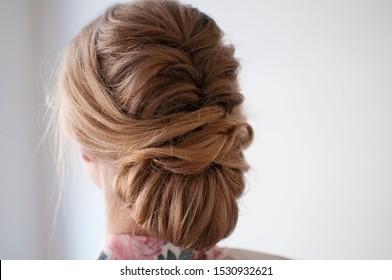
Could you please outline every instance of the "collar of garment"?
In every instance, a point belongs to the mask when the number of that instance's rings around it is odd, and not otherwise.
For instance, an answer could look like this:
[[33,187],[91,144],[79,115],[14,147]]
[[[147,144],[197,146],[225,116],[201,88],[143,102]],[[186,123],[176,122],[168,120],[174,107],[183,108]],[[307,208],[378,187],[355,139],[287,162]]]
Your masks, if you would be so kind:
[[99,255],[98,259],[103,260],[107,259],[120,260],[180,260],[203,259],[214,259],[222,253],[220,248],[214,247],[207,251],[198,251],[190,249],[184,250],[169,242],[152,237],[146,236],[139,236],[127,234],[116,234],[112,235],[109,235],[104,238],[101,251]]

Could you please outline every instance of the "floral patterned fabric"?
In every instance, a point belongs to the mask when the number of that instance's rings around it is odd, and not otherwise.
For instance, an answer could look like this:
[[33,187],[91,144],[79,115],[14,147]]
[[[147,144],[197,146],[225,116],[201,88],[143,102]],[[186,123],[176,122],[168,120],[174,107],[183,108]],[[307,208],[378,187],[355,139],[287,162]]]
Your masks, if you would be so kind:
[[101,251],[99,255],[98,259],[103,260],[107,259],[118,260],[201,260],[224,259],[282,259],[282,258],[270,255],[244,250],[214,247],[208,251],[182,250],[171,243],[151,237],[145,236],[137,236],[125,234],[116,234],[105,237]]

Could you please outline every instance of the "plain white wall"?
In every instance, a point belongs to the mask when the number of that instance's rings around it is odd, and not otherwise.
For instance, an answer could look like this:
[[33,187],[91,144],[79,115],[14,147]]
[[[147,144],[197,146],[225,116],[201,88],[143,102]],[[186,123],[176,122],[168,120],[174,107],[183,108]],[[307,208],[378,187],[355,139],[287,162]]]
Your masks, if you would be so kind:
[[[392,1],[320,1],[188,1],[183,3],[191,3],[213,17],[228,35],[226,39],[237,47],[236,53],[242,64],[241,85],[246,99],[244,108],[255,131],[255,141],[246,154],[253,168],[248,175],[247,194],[240,200],[241,214],[236,231],[220,245],[263,251],[300,259],[392,259],[392,189],[392,56],[390,51],[392,47]],[[43,207],[49,195],[52,172],[41,158],[39,162],[43,168],[31,167],[27,163],[39,137],[34,121],[42,99],[35,100],[28,93],[36,78],[39,60],[44,60],[46,54],[52,55],[85,24],[105,8],[111,1],[42,1],[22,6],[18,1],[7,1],[8,12],[2,12],[1,23],[10,22],[13,13],[21,9],[27,14],[13,29],[1,29],[12,44],[1,43],[1,95],[1,129],[8,132],[1,137],[1,153],[0,258],[94,258],[103,234],[103,214],[101,197],[79,168],[74,181],[69,182],[55,230],[51,229],[52,217]],[[49,236],[55,241],[48,245]]]
[[[35,169],[31,164],[32,153],[36,144],[36,103],[34,98],[35,88],[35,77],[31,67],[34,62],[33,29],[34,16],[31,12],[32,6],[26,1],[9,2],[7,9],[0,8],[0,19],[1,23],[0,36],[1,40],[0,47],[0,91],[1,95],[0,108],[0,127],[1,131],[0,144],[0,153],[1,157],[0,168],[0,258],[17,258],[21,257],[32,258],[43,255],[43,244],[39,238],[43,233],[44,224],[41,219],[37,220],[41,210],[39,206],[40,196],[35,189],[39,174],[39,170]],[[6,24],[13,23],[11,28],[5,28]],[[16,14],[20,20],[14,21]],[[20,233],[24,233],[23,238]]]
[[[56,206],[54,179],[52,160],[48,152],[48,146],[40,146],[45,127],[42,120],[45,114],[44,101],[44,83],[48,82],[53,66],[53,60],[59,46],[58,37],[59,31],[62,27],[61,1],[52,6],[50,0],[34,1],[25,0],[9,1],[2,0],[0,4],[0,23],[2,27],[0,31],[0,91],[1,95],[0,108],[0,126],[1,130],[0,145],[1,156],[0,167],[0,259],[45,259],[49,257],[62,258],[64,249],[62,241],[63,237],[62,230],[54,231],[54,214]],[[55,234],[58,240],[54,239]]]

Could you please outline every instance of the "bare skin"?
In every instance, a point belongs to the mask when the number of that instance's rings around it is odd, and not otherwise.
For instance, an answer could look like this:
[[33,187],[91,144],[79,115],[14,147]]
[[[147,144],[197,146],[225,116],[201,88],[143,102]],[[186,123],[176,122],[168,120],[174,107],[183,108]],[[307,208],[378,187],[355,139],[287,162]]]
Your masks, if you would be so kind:
[[97,186],[102,190],[104,197],[106,220],[106,232],[108,235],[113,234],[128,234],[141,235],[145,236],[150,234],[140,228],[132,217],[129,209],[124,208],[123,204],[113,191],[109,182],[109,180],[112,176],[109,168],[101,161],[85,153],[82,153],[82,157],[84,165],[89,177],[94,183]]

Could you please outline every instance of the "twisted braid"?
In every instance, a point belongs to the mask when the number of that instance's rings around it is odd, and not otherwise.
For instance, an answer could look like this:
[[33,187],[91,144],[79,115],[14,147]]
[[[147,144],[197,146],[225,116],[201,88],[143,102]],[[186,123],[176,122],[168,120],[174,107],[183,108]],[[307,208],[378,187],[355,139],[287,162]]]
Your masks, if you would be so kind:
[[69,46],[65,60],[60,83],[63,92],[62,117],[64,127],[78,142],[97,157],[110,161],[118,166],[113,182],[115,192],[132,212],[137,222],[151,234],[169,241],[183,248],[207,249],[231,233],[235,226],[238,214],[237,198],[244,192],[244,173],[248,168],[241,151],[250,144],[253,135],[251,127],[246,123],[239,107],[243,100],[237,84],[238,63],[234,56],[234,47],[222,43],[222,32],[211,18],[194,8],[172,1],[159,1],[149,0],[114,6],[82,30]]

